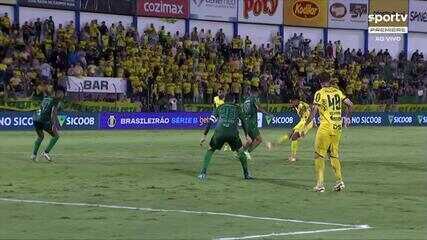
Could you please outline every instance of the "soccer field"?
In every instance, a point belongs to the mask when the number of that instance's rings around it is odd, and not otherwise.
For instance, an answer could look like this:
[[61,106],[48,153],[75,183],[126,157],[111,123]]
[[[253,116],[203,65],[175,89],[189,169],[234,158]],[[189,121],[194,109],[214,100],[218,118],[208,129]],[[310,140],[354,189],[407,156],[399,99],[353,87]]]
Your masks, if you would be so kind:
[[[119,131],[63,132],[62,137],[53,152],[57,164],[50,164],[42,160],[36,164],[29,160],[35,135],[31,132],[1,132],[0,152],[0,239],[353,239],[427,239],[427,128],[408,128],[353,128],[344,130],[341,154],[346,191],[338,193],[331,191],[334,181],[332,170],[327,163],[326,177],[327,193],[316,193],[311,190],[314,185],[313,149],[314,131],[300,144],[299,161],[291,166],[285,161],[289,153],[289,145],[267,151],[264,144],[253,153],[250,168],[256,181],[242,181],[241,166],[230,151],[215,154],[209,169],[207,182],[200,182],[196,179],[205,149],[198,146],[202,131]],[[262,130],[264,139],[272,141],[278,138],[282,131],[276,130]]]

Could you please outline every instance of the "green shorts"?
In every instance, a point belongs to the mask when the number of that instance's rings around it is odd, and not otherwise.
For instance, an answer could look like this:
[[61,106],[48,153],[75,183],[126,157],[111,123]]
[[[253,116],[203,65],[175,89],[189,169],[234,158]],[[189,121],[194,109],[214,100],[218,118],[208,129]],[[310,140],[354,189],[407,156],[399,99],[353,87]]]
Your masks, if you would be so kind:
[[223,134],[219,134],[215,133],[212,137],[210,141],[210,145],[211,149],[216,150],[221,150],[224,144],[227,143],[230,147],[232,151],[237,151],[243,147],[242,142],[238,133],[236,134],[227,135]]
[[258,123],[256,122],[251,121],[247,121],[248,133],[249,137],[253,140],[260,136],[260,132],[258,127]]
[[41,122],[35,121],[34,123],[34,127],[36,130],[40,130],[50,132],[52,131],[52,124],[49,122]]

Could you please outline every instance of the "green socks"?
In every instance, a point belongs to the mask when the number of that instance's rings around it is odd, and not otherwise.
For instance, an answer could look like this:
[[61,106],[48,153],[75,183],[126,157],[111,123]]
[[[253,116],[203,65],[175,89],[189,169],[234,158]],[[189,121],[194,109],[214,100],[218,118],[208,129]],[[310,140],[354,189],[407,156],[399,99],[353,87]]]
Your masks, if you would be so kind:
[[201,171],[201,173],[206,174],[207,169],[210,162],[212,158],[214,151],[215,150],[207,150],[205,155],[204,158],[203,167]]
[[43,140],[43,138],[38,137],[35,142],[34,144],[33,151],[33,155],[37,155],[38,151]]
[[298,140],[294,141],[292,141],[291,144],[291,154],[294,158],[296,156],[299,144]]
[[45,153],[49,153],[55,145],[59,139],[59,136],[55,136],[57,137],[53,137],[50,141],[48,146],[45,151]]
[[248,168],[246,154],[245,156],[244,151],[240,150],[238,153],[239,162],[240,161],[242,166],[243,172],[245,176],[248,175]]

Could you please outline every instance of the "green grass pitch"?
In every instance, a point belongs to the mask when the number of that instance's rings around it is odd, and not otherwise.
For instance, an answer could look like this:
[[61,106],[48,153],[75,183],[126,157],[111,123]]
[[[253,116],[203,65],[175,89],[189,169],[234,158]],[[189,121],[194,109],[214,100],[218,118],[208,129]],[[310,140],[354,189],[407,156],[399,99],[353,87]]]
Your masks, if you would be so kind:
[[[300,143],[299,160],[294,166],[285,162],[289,153],[289,145],[267,151],[264,144],[254,152],[250,167],[257,181],[243,181],[239,162],[235,160],[231,152],[220,152],[215,154],[208,171],[208,181],[203,183],[196,179],[205,149],[198,145],[202,131],[115,131],[97,132],[70,131],[62,133],[62,137],[53,152],[57,164],[49,164],[44,161],[32,163],[29,159],[35,134],[31,132],[1,132],[0,159],[0,239],[213,239],[229,237],[256,236],[252,239],[427,239],[427,128],[353,128],[344,130],[341,151],[344,178],[347,188],[345,192],[337,193],[331,191],[334,181],[329,162],[326,169],[327,193],[319,194],[312,191],[314,184],[313,152],[314,130]],[[130,207],[239,214],[260,217],[301,220],[306,222],[277,221],[273,220],[175,211],[165,212],[86,206],[12,202],[6,199],[36,200],[65,203],[101,204]],[[314,221],[355,225],[368,224],[372,229],[325,232],[318,232],[327,229],[344,228],[340,226],[306,223]],[[276,140],[283,131],[276,130],[261,130],[265,140]],[[272,233],[286,233],[281,236],[260,237]]]

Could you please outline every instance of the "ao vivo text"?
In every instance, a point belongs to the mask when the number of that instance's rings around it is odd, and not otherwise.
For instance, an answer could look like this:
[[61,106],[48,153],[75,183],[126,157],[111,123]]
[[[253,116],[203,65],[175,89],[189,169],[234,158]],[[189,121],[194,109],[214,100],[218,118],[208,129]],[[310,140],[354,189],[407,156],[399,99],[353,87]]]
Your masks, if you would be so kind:
[[384,42],[398,42],[402,41],[402,37],[401,36],[385,35],[383,36],[377,36],[375,37],[375,41]]

